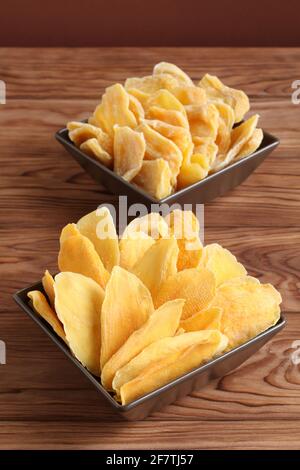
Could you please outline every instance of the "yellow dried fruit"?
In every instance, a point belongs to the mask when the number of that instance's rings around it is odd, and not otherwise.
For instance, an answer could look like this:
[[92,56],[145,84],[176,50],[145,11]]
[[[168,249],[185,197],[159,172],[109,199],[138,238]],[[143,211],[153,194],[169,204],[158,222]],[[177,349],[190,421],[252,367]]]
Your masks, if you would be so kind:
[[157,239],[161,237],[166,238],[169,234],[169,230],[168,225],[164,219],[158,212],[153,212],[141,217],[138,217],[131,221],[125,229],[122,235],[122,239],[129,238],[133,239],[138,233],[143,233]]
[[150,236],[142,232],[136,232],[134,238],[126,237],[128,238],[122,238],[119,245],[120,249],[120,266],[125,269],[130,271],[137,262],[144,254],[156,241]]
[[52,276],[49,272],[50,271],[46,270],[42,279],[42,284],[45,292],[49,300],[51,307],[54,308],[55,297],[54,290],[54,280]]
[[206,308],[210,303],[214,297],[216,290],[216,283],[214,275],[210,271],[205,268],[193,268],[180,271],[168,278],[160,287],[159,291],[154,299],[154,304],[156,308],[166,302],[177,298],[181,298],[186,300],[183,310],[182,319],[185,319]]
[[58,336],[66,342],[66,337],[62,323],[59,320],[54,310],[50,306],[47,301],[46,297],[39,291],[35,290],[35,291],[28,292],[28,296],[32,302],[33,307],[36,313],[37,313],[46,321],[47,321]]
[[63,227],[63,228],[60,235],[60,245],[61,247],[64,242],[64,241],[72,236],[80,235],[80,233],[78,229],[76,224],[72,223],[70,223]]
[[219,113],[219,121],[218,130],[216,138],[216,143],[218,147],[218,153],[222,154],[226,154],[230,146],[231,142],[231,133],[234,123],[235,116],[232,108],[228,105],[224,103],[214,103]]
[[[153,299],[155,299],[161,287],[168,278],[177,272],[178,247],[176,239],[172,237],[158,240],[155,244],[151,246],[132,268],[132,272],[144,283],[151,293]],[[158,306],[162,304],[161,302]]]
[[250,106],[248,97],[243,91],[235,89],[229,87],[224,85],[217,77],[207,74],[200,80],[198,86],[205,89],[205,90],[209,99],[216,101],[223,102],[229,105],[233,108],[235,115],[235,122],[239,122],[243,119],[245,114],[249,111]]
[[177,79],[168,74],[160,74],[152,77],[152,75],[143,77],[138,77],[128,78],[125,82],[125,89],[128,90],[137,89],[143,92],[148,94],[152,94],[161,89],[165,89],[169,90],[179,85]]
[[129,93],[129,108],[130,110],[134,115],[136,119],[137,123],[139,123],[141,119],[145,118],[144,117],[144,110],[142,105],[138,98],[137,98],[132,94]]
[[138,173],[140,171],[145,153],[146,145],[143,134],[135,131],[130,128],[125,126],[123,127],[115,126],[114,131],[115,131],[114,138],[114,171],[123,178],[128,181],[131,181]]
[[117,351],[122,346],[132,333],[143,325],[154,311],[151,295],[145,285],[133,274],[116,265],[112,271],[110,278],[105,290],[105,296],[102,307],[101,320],[101,370],[106,363]]
[[137,122],[135,116],[129,108],[130,104],[129,96],[128,94],[122,85],[118,83],[107,88],[101,102],[97,107],[94,113],[93,118],[97,126],[102,128],[105,132],[111,136],[114,134],[114,127],[116,124],[120,126],[127,126],[132,128],[136,128]]
[[63,325],[70,348],[77,359],[91,372],[95,375],[100,376],[100,355],[101,337],[100,328],[101,308],[104,297],[104,291],[96,282],[91,279],[80,274],[68,272],[62,272],[55,276],[55,307],[59,318]]
[[105,287],[109,277],[109,273],[105,268],[92,242],[86,237],[80,234],[67,238],[61,245],[58,257],[58,264],[60,271],[69,271],[75,273],[79,273],[90,278],[94,279],[97,283],[103,287]]
[[216,281],[217,286],[221,285],[222,283],[235,277],[243,276],[247,274],[247,272],[243,265],[237,261],[236,257],[228,250],[224,248],[220,245],[216,243],[206,245],[203,249],[202,257],[199,264],[200,268],[204,267],[210,270],[214,274]]
[[189,130],[183,127],[179,126],[170,125],[169,123],[164,122],[160,120],[143,120],[142,122],[148,125],[153,129],[168,139],[173,141],[181,151],[184,156],[191,143],[191,136]]
[[189,124],[186,116],[182,112],[173,110],[168,110],[155,106],[151,106],[153,107],[148,108],[146,114],[146,118],[154,120],[160,120],[171,125],[185,127],[183,128],[189,129]]
[[214,141],[217,135],[219,122],[219,113],[215,105],[211,103],[209,103],[202,106],[190,105],[185,107],[189,123],[191,135],[193,136],[206,137],[210,137]]
[[190,77],[177,66],[174,64],[166,62],[160,62],[154,66],[153,73],[154,76],[158,76],[162,74],[166,74],[171,76],[175,78],[177,80],[178,84],[180,84],[188,86],[194,86],[194,84]]
[[77,222],[77,226],[81,234],[88,238],[93,243],[94,247],[100,258],[106,270],[110,273],[114,266],[119,264],[120,258],[118,234],[117,235],[113,219],[108,208],[103,206],[92,212],[84,216]]
[[171,182],[172,178],[172,174],[169,165],[166,160],[159,158],[155,160],[147,160],[143,161],[142,167],[138,174],[132,181],[134,183],[144,190],[150,195],[155,198],[159,200],[164,198],[171,194],[173,189]]
[[207,103],[207,96],[205,90],[201,88],[197,87],[193,85],[194,86],[180,86],[171,90],[171,93],[175,95],[178,100],[184,105],[198,105],[202,106]]
[[261,284],[257,279],[246,276],[232,279],[224,283],[218,287],[215,297],[210,307],[217,307],[222,308],[223,312],[221,322],[221,331],[229,338],[228,349],[232,349],[249,340],[278,322],[280,315],[280,304],[282,300],[279,292],[270,284]]
[[185,331],[189,332],[189,331],[212,330],[220,330],[221,326],[222,309],[217,307],[207,307],[207,308],[180,322],[180,327]]
[[177,265],[177,270],[180,271],[184,269],[193,268],[198,266],[202,253],[203,248],[199,236],[200,229],[198,220],[192,211],[184,211],[176,209],[164,217],[169,226],[170,234],[176,237],[179,250]]
[[234,159],[234,161],[236,161],[249,155],[255,152],[259,147],[263,139],[263,133],[262,129],[255,129],[252,135],[247,142],[243,145],[241,149],[237,155]]
[[181,152],[179,148],[170,140],[166,138],[146,124],[142,124],[138,127],[138,131],[143,132],[145,138],[146,144],[145,159],[157,159],[162,158],[168,162],[172,175],[172,184],[175,185],[177,176],[179,172],[183,157]]
[[112,390],[112,382],[117,371],[128,363],[133,358],[138,354],[146,347],[150,344],[162,338],[173,336],[178,328],[184,302],[184,300],[176,299],[163,305],[157,310],[151,314],[147,321],[137,330],[132,333],[127,340],[106,363],[102,371],[101,378],[103,386],[108,390]]
[[147,102],[147,108],[153,107],[157,107],[162,108],[168,110],[178,111],[182,113],[184,115],[186,115],[185,109],[181,102],[169,91],[164,89],[160,89],[162,90],[159,90],[155,93],[151,95],[150,96]]
[[150,96],[150,94],[143,91],[139,89],[135,88],[134,88],[127,89],[127,91],[130,96],[132,96],[138,100],[144,109],[147,105],[147,102]]
[[75,122],[67,123],[67,127],[69,131],[69,138],[74,142],[77,147],[80,147],[82,143],[90,139],[95,138],[97,139],[100,145],[104,151],[111,155],[112,154],[113,146],[112,138],[100,128],[93,125],[89,123]]
[[102,164],[108,167],[112,166],[112,160],[113,162],[112,156],[103,149],[96,138],[91,138],[84,142],[80,145],[80,150],[85,153],[91,157],[95,158],[97,160]]
[[113,386],[121,400],[122,404],[127,404],[140,397],[160,387],[206,362],[220,353],[226,348],[227,342],[227,338],[218,331],[214,330],[184,333],[170,338],[166,338],[159,340],[145,348],[142,352],[116,373]]

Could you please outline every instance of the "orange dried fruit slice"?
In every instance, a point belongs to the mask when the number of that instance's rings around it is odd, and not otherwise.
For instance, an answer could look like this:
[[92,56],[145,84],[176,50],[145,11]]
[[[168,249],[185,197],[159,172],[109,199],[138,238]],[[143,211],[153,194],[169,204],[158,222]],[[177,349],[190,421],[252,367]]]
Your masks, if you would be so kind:
[[185,107],[187,114],[190,130],[192,136],[206,137],[210,137],[214,141],[217,136],[219,121],[219,113],[215,105],[211,103],[200,106],[194,105],[189,105]]
[[48,270],[46,270],[42,279],[42,284],[45,292],[49,300],[51,307],[54,308],[55,297],[54,290],[54,280],[52,276]]
[[258,129],[255,129],[252,135],[247,142],[243,145],[241,149],[237,155],[234,159],[234,161],[236,161],[249,155],[255,152],[259,147],[263,139],[263,133],[262,129],[256,128]]
[[154,66],[153,73],[154,76],[158,76],[162,74],[166,74],[171,76],[175,78],[177,80],[178,84],[189,86],[194,86],[194,84],[190,77],[181,69],[177,66],[174,64],[166,62],[160,62]]
[[142,133],[133,130],[126,126],[123,127],[115,126],[114,131],[115,131],[114,138],[114,171],[123,178],[128,181],[130,181],[137,175],[141,168],[145,153],[146,145],[144,137]]
[[150,236],[141,232],[137,232],[134,238],[122,238],[119,243],[120,253],[120,266],[127,270],[131,270],[135,264],[144,254],[156,241]]
[[99,142],[96,138],[92,138],[87,140],[80,145],[80,150],[90,156],[94,158],[107,167],[109,167],[112,165],[113,159],[111,155],[103,149]]
[[178,100],[184,105],[199,105],[201,106],[207,103],[207,96],[205,90],[199,87],[194,86],[186,86],[182,85],[184,86],[179,86],[171,90],[171,93],[175,95]]
[[142,168],[132,181],[134,183],[153,197],[159,200],[164,198],[171,194],[173,189],[171,182],[172,178],[172,174],[169,165],[166,160],[159,158],[155,160],[147,160],[143,161]]
[[61,247],[64,242],[64,241],[72,236],[80,235],[80,233],[75,223],[70,223],[63,227],[63,228],[60,235],[60,245]]
[[151,95],[161,89],[165,89],[170,90],[178,85],[177,79],[168,74],[160,74],[155,76],[136,77],[128,78],[125,82],[125,89],[128,90],[137,89],[143,92]]
[[45,296],[39,291],[35,290],[36,291],[31,291],[27,294],[32,303],[35,312],[39,314],[52,328],[58,336],[66,342],[66,337],[63,326],[57,316],[55,312],[50,306]]
[[180,126],[189,129],[189,123],[187,117],[182,112],[174,110],[169,110],[156,106],[152,106],[147,109],[146,115],[147,119],[155,120],[159,120],[174,126]]
[[185,331],[189,332],[189,331],[212,330],[220,330],[221,326],[222,309],[218,307],[207,307],[207,308],[180,322],[180,327]]

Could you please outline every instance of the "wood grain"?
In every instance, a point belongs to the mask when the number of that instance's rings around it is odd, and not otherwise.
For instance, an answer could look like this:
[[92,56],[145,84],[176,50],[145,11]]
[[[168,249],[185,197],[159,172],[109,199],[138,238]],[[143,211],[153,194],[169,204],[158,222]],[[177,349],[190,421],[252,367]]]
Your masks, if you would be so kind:
[[[0,179],[0,271],[1,293],[0,338],[7,344],[7,364],[0,367],[0,449],[60,448],[107,449],[203,448],[210,449],[298,448],[300,436],[300,380],[299,367],[291,362],[294,340],[300,339],[299,307],[300,223],[300,154],[299,127],[300,107],[291,103],[291,82],[300,78],[300,49],[201,49],[197,48],[99,49],[12,49],[0,49],[0,79],[7,82],[7,104],[0,107],[1,174]],[[65,223],[76,220],[102,202],[115,202],[116,198],[100,187],[83,172],[54,139],[53,134],[70,119],[86,117],[93,109],[105,87],[116,81],[123,81],[126,77],[150,73],[152,65],[161,60],[171,60],[182,66],[197,80],[206,72],[219,74],[229,85],[244,88],[251,97],[252,111],[260,114],[262,127],[280,137],[281,145],[243,184],[205,207],[205,242],[217,241],[233,251],[245,265],[250,273],[265,282],[271,282],[281,291],[288,324],[284,331],[239,368],[196,393],[180,400],[142,422],[130,423],[121,421],[99,397],[98,393],[34,323],[14,304],[11,296],[14,291],[38,280],[46,267],[55,273],[59,231]]]

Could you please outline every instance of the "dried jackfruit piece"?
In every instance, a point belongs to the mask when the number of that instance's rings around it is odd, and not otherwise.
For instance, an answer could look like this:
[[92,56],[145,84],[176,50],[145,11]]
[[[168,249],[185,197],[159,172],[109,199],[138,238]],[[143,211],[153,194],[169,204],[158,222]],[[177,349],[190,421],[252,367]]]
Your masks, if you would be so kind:
[[155,76],[136,77],[128,78],[125,82],[125,89],[128,90],[137,89],[141,91],[150,95],[161,89],[165,89],[170,90],[178,85],[177,79],[168,74],[160,74]]
[[176,299],[165,304],[155,311],[141,327],[133,332],[126,341],[106,363],[102,371],[101,378],[103,386],[108,390],[112,390],[112,381],[117,371],[128,363],[133,358],[137,355],[146,347],[150,344],[162,338],[174,336],[178,328],[184,302],[184,300]]
[[219,286],[224,282],[235,277],[242,276],[248,274],[245,268],[242,264],[238,262],[236,257],[228,250],[224,248],[220,245],[216,243],[212,244],[206,245],[203,249],[203,253],[199,265],[201,268],[204,267],[210,270],[214,274],[216,281],[216,285]]
[[71,237],[72,236],[80,235],[80,233],[78,229],[76,224],[72,223],[70,223],[63,227],[63,228],[60,235],[60,246],[62,246],[62,245],[66,239]]
[[258,115],[254,115],[246,121],[241,124],[233,129],[231,133],[231,141],[230,148],[226,155],[218,155],[213,165],[212,170],[217,171],[223,168],[233,161],[245,144],[252,136],[256,128],[259,117]]
[[243,145],[241,149],[237,155],[234,159],[234,161],[236,161],[249,155],[255,152],[259,147],[263,139],[263,133],[262,129],[255,129],[252,135],[247,142]]
[[134,95],[129,93],[129,108],[130,110],[134,115],[136,119],[137,123],[139,123],[141,119],[145,118],[144,117],[144,111],[143,107],[141,103]]
[[169,230],[168,225],[164,219],[158,212],[152,212],[141,217],[137,217],[130,222],[125,229],[122,235],[121,239],[129,238],[133,239],[136,235],[140,239],[139,234],[143,233],[157,239],[161,237],[166,238],[169,234]]
[[222,309],[217,307],[207,307],[207,308],[180,322],[180,327],[187,331],[187,332],[191,331],[210,330],[220,330],[221,326]]
[[137,124],[135,116],[131,110],[129,109],[130,105],[129,95],[128,94],[122,85],[118,83],[107,88],[105,93],[102,98],[102,100],[95,110],[93,117],[96,125],[100,127],[113,138],[114,131],[114,127],[116,124],[120,126],[127,126],[131,128],[135,128]]
[[97,283],[90,278],[77,273],[67,272],[62,272],[55,276],[55,307],[58,316],[63,325],[70,348],[76,358],[91,372],[96,376],[100,376],[100,358],[101,332],[100,328],[101,308],[104,297],[104,291]]
[[177,263],[177,270],[180,271],[184,269],[193,268],[198,266],[202,253],[203,248],[199,236],[200,229],[198,220],[192,211],[184,211],[176,209],[164,217],[169,226],[170,234],[175,236],[178,245],[179,251]]
[[167,301],[179,298],[185,299],[186,302],[183,309],[182,320],[187,318],[202,310],[208,306],[214,297],[216,290],[216,283],[214,275],[207,268],[190,268],[178,272],[174,275],[168,278],[160,287],[159,291],[154,299],[154,304],[156,308],[158,307]]
[[168,110],[178,111],[182,113],[184,115],[186,115],[185,109],[181,102],[169,91],[165,89],[160,89],[162,90],[159,90],[155,93],[151,95],[150,96],[147,102],[147,108],[154,107],[152,106],[162,108]]
[[183,157],[181,152],[179,148],[170,140],[166,138],[146,124],[140,124],[138,130],[143,133],[145,138],[146,144],[145,159],[150,159],[150,160],[162,158],[168,162],[172,175],[172,184],[175,185],[177,176],[179,172]]
[[214,103],[219,113],[219,121],[218,130],[216,138],[216,143],[218,147],[218,153],[222,154],[226,154],[230,146],[231,142],[231,133],[234,123],[235,116],[232,108],[228,105],[224,103]]
[[106,153],[112,154],[113,146],[112,138],[100,128],[88,123],[76,122],[67,123],[67,127],[69,131],[69,138],[74,142],[77,147],[80,147],[82,143],[90,139],[95,138],[97,139],[100,145]]
[[235,122],[239,122],[243,119],[245,114],[249,111],[250,106],[248,97],[243,91],[232,88],[226,86],[215,76],[207,74],[199,81],[198,86],[204,88],[207,94],[208,98],[214,101],[224,102],[232,107],[234,111],[235,115]]
[[170,125],[170,124],[157,119],[155,120],[143,120],[142,122],[148,125],[153,129],[168,139],[173,141],[181,151],[184,156],[188,149],[191,142],[191,136],[189,130],[183,127],[179,126]]
[[61,245],[58,257],[58,265],[61,272],[68,271],[81,274],[95,280],[100,286],[105,287],[109,277],[109,273],[105,268],[92,242],[86,237],[80,234],[73,236],[66,239]]
[[121,401],[123,405],[127,404],[140,397],[160,387],[206,362],[219,354],[226,348],[227,342],[226,336],[215,330],[206,330],[204,331],[184,333],[170,338],[166,338],[159,340],[145,348],[142,352],[117,372],[113,381],[113,387]]
[[132,271],[145,285],[149,290],[153,299],[155,299],[161,287],[168,278],[177,272],[177,261],[179,249],[175,238],[171,237],[172,238],[163,238],[159,240],[146,251],[142,258],[139,259],[132,269]]
[[49,272],[50,271],[46,270],[42,279],[42,284],[45,292],[49,300],[51,307],[54,308],[55,297],[54,290],[54,280],[52,276]]
[[148,319],[154,310],[151,294],[144,284],[133,274],[116,265],[113,269],[105,290],[105,296],[102,307],[101,320],[101,370],[107,362],[125,342],[133,332],[142,326]]
[[175,88],[171,90],[171,93],[175,95],[178,100],[184,105],[199,105],[201,106],[207,103],[207,96],[205,90],[201,88],[197,87],[193,85],[194,86],[180,86]]
[[158,76],[162,74],[166,74],[171,76],[175,78],[177,80],[178,84],[180,84],[188,86],[194,86],[194,84],[190,77],[177,66],[174,64],[166,62],[160,62],[154,66],[153,73],[154,76]]
[[138,173],[140,171],[145,153],[146,145],[144,137],[142,133],[133,130],[126,126],[123,127],[115,126],[114,131],[115,131],[114,138],[114,171],[123,178],[128,181],[131,181]]
[[150,96],[150,94],[143,91],[139,89],[135,88],[134,88],[127,89],[127,91],[130,96],[132,96],[138,100],[144,109],[147,105],[147,102]]
[[90,156],[94,158],[104,165],[108,167],[110,167],[112,164],[113,159],[111,155],[103,149],[96,138],[92,138],[87,140],[80,145],[80,150]]
[[189,105],[185,107],[189,123],[190,129],[192,136],[206,137],[210,137],[214,142],[217,136],[219,121],[219,113],[215,105],[211,103],[209,103],[202,106],[193,105]]
[[119,242],[112,216],[108,208],[103,206],[92,212],[84,216],[77,222],[77,226],[81,234],[88,238],[93,244],[95,249],[104,265],[105,269],[110,273],[114,265],[118,265],[120,260]]
[[28,296],[32,302],[33,307],[36,312],[46,321],[47,321],[58,336],[66,342],[66,337],[64,329],[62,324],[59,320],[54,310],[50,306],[47,301],[46,297],[39,291],[35,290],[35,291],[28,292]]
[[171,182],[172,178],[172,174],[169,165],[166,160],[159,158],[155,160],[147,160],[143,161],[142,167],[138,174],[132,181],[134,183],[144,190],[153,197],[159,200],[164,198],[171,194],[173,189]]
[[228,349],[231,349],[239,345],[244,343],[270,327],[276,324],[280,317],[280,304],[282,300],[279,292],[270,284],[261,284],[257,279],[246,276],[232,279],[219,286],[217,290],[216,295],[210,306],[222,308],[221,331],[229,338]]
[[150,236],[142,232],[137,232],[133,238],[128,237],[120,240],[119,246],[120,250],[120,266],[129,271],[132,269],[135,264],[144,254],[156,241]]
[[146,117],[149,119],[162,121],[171,125],[185,127],[183,128],[189,129],[189,124],[186,116],[181,112],[174,110],[169,110],[155,106],[153,106],[147,109]]

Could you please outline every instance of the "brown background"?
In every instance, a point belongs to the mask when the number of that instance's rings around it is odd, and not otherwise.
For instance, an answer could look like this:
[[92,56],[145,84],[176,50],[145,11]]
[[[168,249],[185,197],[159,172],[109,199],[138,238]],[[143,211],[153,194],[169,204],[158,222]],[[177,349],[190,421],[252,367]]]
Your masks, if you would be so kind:
[[247,1],[225,0],[221,1],[161,0],[99,0],[54,0],[47,2],[36,0],[12,0],[1,3],[0,24],[0,46],[173,46],[300,46],[299,17],[300,7],[299,0],[290,0],[281,2],[272,0],[251,0]]

